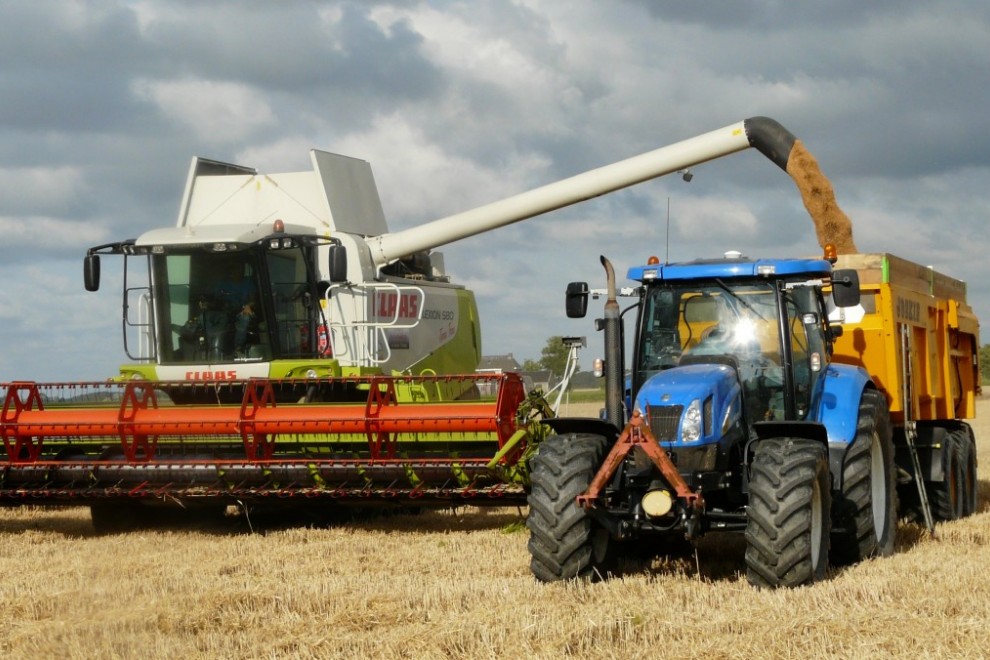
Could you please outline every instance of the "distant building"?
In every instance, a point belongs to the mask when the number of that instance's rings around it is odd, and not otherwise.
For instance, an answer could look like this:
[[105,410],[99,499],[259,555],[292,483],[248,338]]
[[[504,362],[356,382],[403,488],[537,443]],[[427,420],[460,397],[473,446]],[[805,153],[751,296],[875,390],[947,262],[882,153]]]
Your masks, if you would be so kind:
[[479,372],[493,373],[514,372],[521,372],[521,366],[511,353],[504,355],[483,356],[477,370]]
[[549,370],[541,370],[539,371],[523,372],[524,379],[530,387],[530,389],[539,389],[546,394],[556,382],[557,380]]
[[[506,355],[482,356],[480,363],[476,371],[479,373],[500,374],[507,372],[521,373],[521,366],[511,353]],[[489,396],[495,394],[492,389],[493,385],[485,383],[480,386],[481,392],[483,396]],[[523,374],[523,380],[524,386],[527,392],[533,390],[532,381]]]

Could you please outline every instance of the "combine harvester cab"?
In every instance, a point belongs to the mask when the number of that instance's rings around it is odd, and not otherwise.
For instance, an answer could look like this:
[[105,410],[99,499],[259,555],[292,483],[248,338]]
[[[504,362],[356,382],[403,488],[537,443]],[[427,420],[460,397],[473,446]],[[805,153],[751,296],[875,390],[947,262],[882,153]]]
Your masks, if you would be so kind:
[[[124,255],[124,337],[127,354],[138,362],[122,366],[120,378],[183,382],[168,387],[170,398],[181,403],[215,402],[240,403],[244,383],[250,379],[334,378],[397,373],[414,375],[473,373],[480,358],[480,329],[473,293],[448,281],[441,253],[411,252],[387,265],[374,265],[365,241],[388,232],[370,165],[365,161],[313,150],[311,156],[313,171],[260,175],[253,169],[196,158],[192,163],[176,227],[149,231],[136,239],[91,248],[85,262],[86,289],[99,289],[101,254]],[[299,399],[295,389],[275,390],[279,402]],[[456,398],[466,392],[445,392],[446,398]]]
[[[747,575],[752,584],[765,587],[797,586],[823,579],[829,566],[893,553],[898,517],[905,515],[932,522],[963,517],[977,508],[975,439],[964,419],[974,416],[978,377],[978,325],[965,303],[962,283],[888,255],[847,255],[838,259],[829,245],[824,259],[750,259],[733,252],[720,259],[661,264],[657,259],[629,270],[638,307],[629,396],[624,402],[620,318],[611,266],[605,258],[609,296],[605,306],[607,421],[550,421],[557,433],[545,439],[533,460],[529,521],[533,574],[543,581],[606,575],[622,548],[634,544],[661,551],[677,539],[696,539],[711,531],[736,531],[745,534]],[[589,295],[586,283],[573,283],[568,289],[568,315],[583,317]]]

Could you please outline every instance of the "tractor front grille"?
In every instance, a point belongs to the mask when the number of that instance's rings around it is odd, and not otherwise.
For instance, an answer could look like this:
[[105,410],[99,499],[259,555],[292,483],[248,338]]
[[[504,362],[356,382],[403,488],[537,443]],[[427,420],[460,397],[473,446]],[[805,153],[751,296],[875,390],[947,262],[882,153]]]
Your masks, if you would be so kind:
[[671,405],[667,406],[657,406],[649,408],[648,421],[651,432],[659,442],[668,442],[677,440],[678,434],[679,424],[683,410],[683,405]]

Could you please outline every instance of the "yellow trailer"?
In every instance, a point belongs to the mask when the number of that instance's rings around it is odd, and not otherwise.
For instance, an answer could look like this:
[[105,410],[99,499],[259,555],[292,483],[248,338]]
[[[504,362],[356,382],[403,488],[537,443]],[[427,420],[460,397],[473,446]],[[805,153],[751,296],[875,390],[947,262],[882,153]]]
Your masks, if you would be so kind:
[[[980,393],[979,356],[979,322],[966,300],[966,283],[933,269],[887,253],[839,255],[836,267],[854,269],[859,273],[862,295],[860,307],[851,310],[836,310],[844,332],[835,342],[834,361],[863,366],[886,396],[893,426],[901,486],[899,492],[904,512],[915,515],[923,515],[928,499],[934,519],[955,519],[972,513],[976,507],[976,454],[974,432],[964,420],[975,417],[975,397]],[[920,474],[925,488],[921,489],[915,476]]]

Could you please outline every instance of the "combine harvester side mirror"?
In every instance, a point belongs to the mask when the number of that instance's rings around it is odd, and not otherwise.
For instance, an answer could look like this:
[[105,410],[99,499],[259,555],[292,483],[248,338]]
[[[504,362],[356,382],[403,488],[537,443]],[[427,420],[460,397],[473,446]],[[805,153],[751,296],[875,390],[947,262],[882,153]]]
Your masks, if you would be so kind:
[[100,262],[99,255],[95,254],[87,254],[84,259],[84,282],[86,291],[94,292],[99,290],[100,282]]
[[343,283],[347,281],[347,250],[343,245],[339,244],[329,245],[328,260],[328,270],[330,283]]

